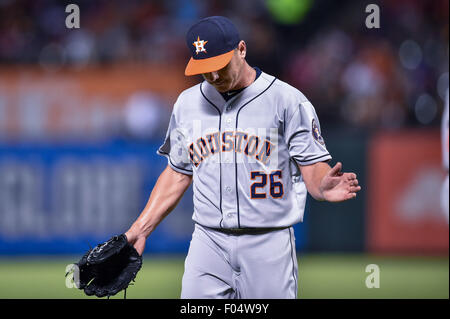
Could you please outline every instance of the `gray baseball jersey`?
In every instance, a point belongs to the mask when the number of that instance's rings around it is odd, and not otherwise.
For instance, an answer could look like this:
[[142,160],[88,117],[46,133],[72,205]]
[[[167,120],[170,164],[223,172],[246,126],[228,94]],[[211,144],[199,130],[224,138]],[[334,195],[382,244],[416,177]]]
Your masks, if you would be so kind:
[[263,73],[247,88],[226,102],[214,87],[205,81],[182,92],[175,103],[165,141],[157,153],[166,156],[169,164],[175,171],[193,176],[194,209],[193,220],[200,225],[215,228],[245,228],[288,227],[303,220],[306,192],[297,164],[306,165],[331,159],[320,132],[320,125],[314,107],[300,91],[275,77]]

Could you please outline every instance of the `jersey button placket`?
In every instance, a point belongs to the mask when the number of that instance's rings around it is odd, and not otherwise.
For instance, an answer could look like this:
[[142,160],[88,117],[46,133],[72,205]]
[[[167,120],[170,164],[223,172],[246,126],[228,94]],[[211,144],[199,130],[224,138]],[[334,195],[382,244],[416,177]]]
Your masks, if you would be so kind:
[[[234,228],[238,227],[237,214],[237,202],[236,195],[234,191],[236,183],[234,156],[235,151],[233,146],[232,151],[223,152],[222,157],[222,174],[223,190],[222,194],[223,198],[223,219],[222,226],[226,228]],[[225,107],[225,111],[222,118],[222,132],[233,132],[235,126],[234,111],[230,105]]]

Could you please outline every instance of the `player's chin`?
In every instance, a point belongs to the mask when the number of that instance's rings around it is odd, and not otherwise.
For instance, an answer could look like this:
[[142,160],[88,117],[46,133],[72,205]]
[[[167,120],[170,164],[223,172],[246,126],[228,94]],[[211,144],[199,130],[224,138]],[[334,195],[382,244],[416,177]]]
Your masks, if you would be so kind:
[[222,93],[224,93],[230,90],[230,86],[229,83],[225,82],[222,82],[218,83],[211,83],[216,89],[218,91]]

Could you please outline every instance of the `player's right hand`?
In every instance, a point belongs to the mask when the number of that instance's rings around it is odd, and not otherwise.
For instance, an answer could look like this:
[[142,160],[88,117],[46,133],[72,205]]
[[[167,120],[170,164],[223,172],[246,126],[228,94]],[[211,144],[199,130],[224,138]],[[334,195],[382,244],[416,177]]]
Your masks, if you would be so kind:
[[141,257],[143,253],[145,248],[146,238],[145,236],[138,236],[135,232],[130,229],[125,234],[127,238],[128,243],[130,243],[136,250]]

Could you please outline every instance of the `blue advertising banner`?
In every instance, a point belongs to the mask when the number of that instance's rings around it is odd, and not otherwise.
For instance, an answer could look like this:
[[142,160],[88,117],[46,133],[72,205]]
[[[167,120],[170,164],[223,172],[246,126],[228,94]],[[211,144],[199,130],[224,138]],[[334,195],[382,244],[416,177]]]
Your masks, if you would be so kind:
[[[65,254],[80,253],[116,234],[126,231],[142,210],[159,175],[167,164],[166,158],[157,155],[156,151],[161,142],[142,142],[119,140],[87,143],[28,143],[0,144],[0,254],[14,255],[31,254]],[[192,186],[186,193],[174,211],[162,222],[149,238],[145,252],[164,253],[187,253],[193,228]],[[295,225],[297,249],[303,247],[306,240],[305,224]]]

